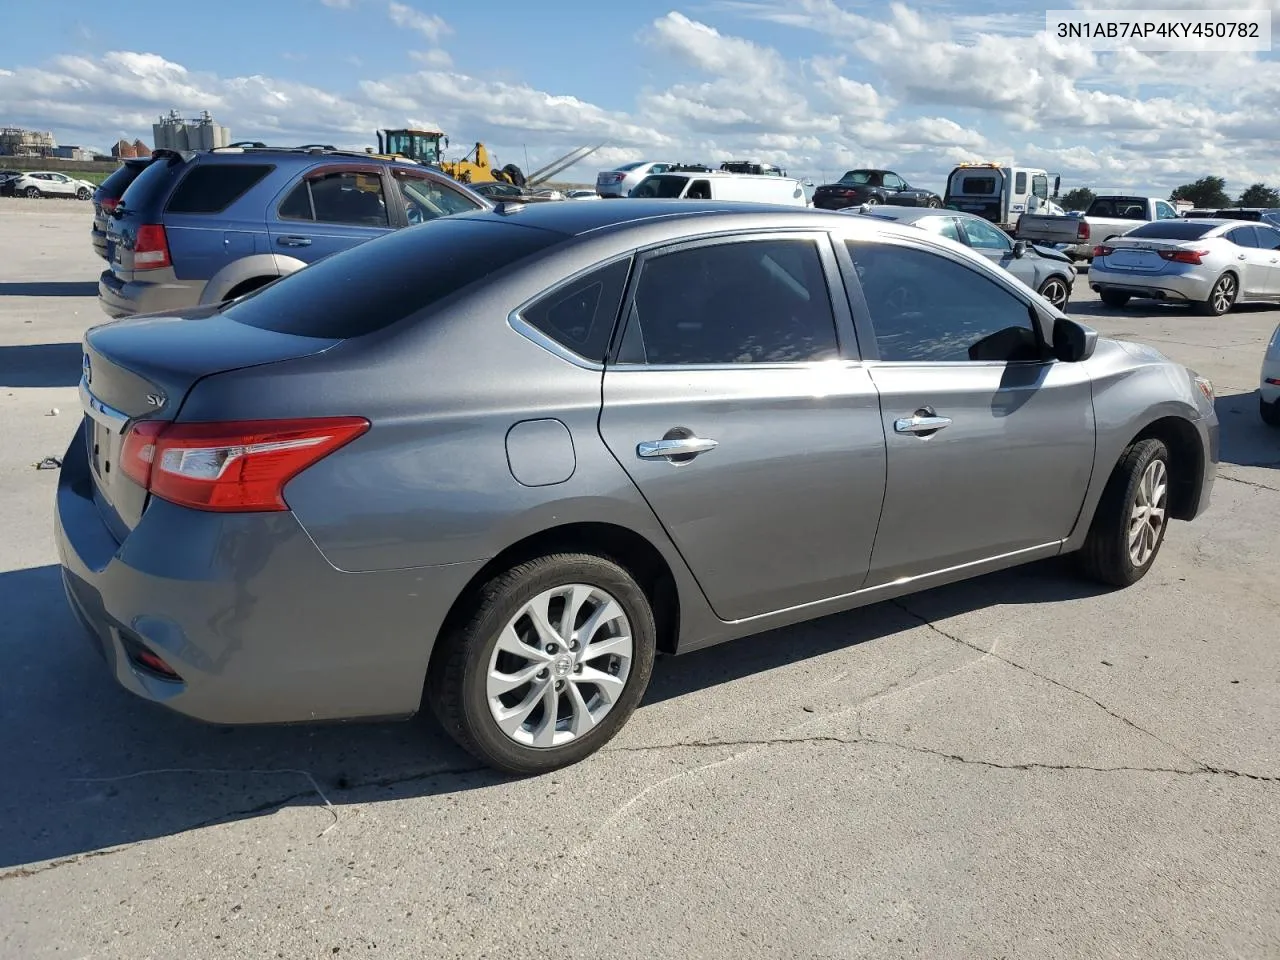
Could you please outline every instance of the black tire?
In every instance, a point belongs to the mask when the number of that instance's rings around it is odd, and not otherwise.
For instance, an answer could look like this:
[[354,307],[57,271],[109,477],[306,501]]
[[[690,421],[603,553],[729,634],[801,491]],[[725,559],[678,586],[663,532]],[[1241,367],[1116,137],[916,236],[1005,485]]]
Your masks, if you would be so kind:
[[41,197],[42,193],[37,187],[29,186],[23,192],[24,196],[30,199],[35,199]]
[[882,200],[877,196],[872,195],[866,198],[862,203],[862,205],[873,206],[880,204]]
[[502,171],[513,185],[520,187],[526,186],[526,177],[518,166],[514,164],[508,164],[502,168]]
[[[621,564],[592,554],[566,553],[546,556],[520,564],[486,582],[471,598],[469,612],[441,634],[429,668],[426,690],[432,710],[448,734],[469,753],[500,771],[521,776],[545,773],[581,761],[607,743],[615,735],[638,706],[648,686],[656,650],[656,629],[651,605],[644,591]],[[503,629],[525,604],[546,590],[578,582],[606,590],[621,607],[629,621],[633,645],[630,669],[622,691],[607,714],[589,731],[559,746],[539,747],[518,743],[502,731],[490,710],[486,682],[490,661]]]
[[1071,282],[1067,278],[1055,274],[1047,278],[1041,285],[1037,292],[1051,302],[1059,310],[1065,312],[1070,296],[1072,288]]
[[86,201],[90,199],[91,193],[88,189],[81,187],[76,194],[76,198],[82,201]]
[[1239,293],[1239,286],[1237,278],[1233,273],[1228,272],[1220,276],[1213,286],[1206,300],[1196,304],[1196,311],[1202,315],[1214,317],[1222,316],[1230,312],[1234,305]]
[[228,302],[236,299],[262,287],[279,278],[277,277],[257,277],[242,282],[228,292],[223,302]]
[[1108,290],[1100,291],[1100,299],[1106,306],[1118,309],[1125,307],[1131,298],[1129,294]]
[[1280,428],[1280,400],[1269,403],[1259,397],[1259,412],[1262,420],[1267,426]]
[[930,208],[941,208],[941,200],[936,197],[932,197],[928,200],[926,205]]
[[[1146,575],[1159,553],[1168,525],[1168,492],[1172,487],[1168,450],[1162,440],[1146,439],[1131,444],[1123,454],[1108,480],[1096,509],[1092,523],[1078,557],[1082,571],[1089,578],[1111,586],[1123,587],[1131,585]],[[1140,563],[1136,563],[1129,547],[1133,511],[1138,498],[1139,488],[1149,467],[1156,459],[1163,463],[1165,480],[1164,515],[1149,555]]]

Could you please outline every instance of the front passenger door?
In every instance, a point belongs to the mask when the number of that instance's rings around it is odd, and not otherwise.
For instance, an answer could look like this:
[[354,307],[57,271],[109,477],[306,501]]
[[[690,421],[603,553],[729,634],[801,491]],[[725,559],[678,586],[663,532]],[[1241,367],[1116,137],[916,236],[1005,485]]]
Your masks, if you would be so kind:
[[879,392],[887,447],[886,492],[867,587],[1056,544],[1072,532],[1093,470],[1094,420],[1091,383],[1084,365],[1049,360],[1028,301],[1012,287],[927,242],[849,240],[845,245],[851,287],[862,290],[860,340],[878,355],[868,366]]
[[1267,278],[1264,293],[1271,297],[1280,297],[1280,231],[1273,227],[1261,224],[1256,224],[1255,229],[1260,248],[1267,259]]
[[1036,285],[1035,266],[1028,258],[1016,258],[1013,253],[1013,242],[1007,234],[985,221],[974,218],[963,218],[961,224],[965,238],[963,242],[1001,268],[1006,270],[1033,289]]
[[1265,297],[1269,288],[1272,252],[1263,249],[1255,227],[1251,223],[1228,231],[1224,236],[1236,246],[1231,251],[1233,264],[1240,277],[1240,294],[1241,298]]
[[600,432],[606,445],[643,495],[685,559],[718,617],[729,622],[852,593],[866,578],[884,489],[884,438],[876,390],[856,353],[846,297],[833,301],[829,286],[836,277],[835,257],[826,231],[722,238],[670,247],[640,256],[619,345],[604,374]]

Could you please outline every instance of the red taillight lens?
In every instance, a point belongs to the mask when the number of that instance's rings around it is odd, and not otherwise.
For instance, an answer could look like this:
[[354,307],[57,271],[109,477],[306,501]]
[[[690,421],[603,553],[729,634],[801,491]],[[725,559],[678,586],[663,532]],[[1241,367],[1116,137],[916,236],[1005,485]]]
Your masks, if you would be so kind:
[[1158,255],[1166,261],[1201,265],[1203,256],[1207,255],[1209,251],[1164,250],[1163,250],[1161,250]]
[[1083,241],[1090,239],[1091,233],[1091,229],[1087,221],[1081,220],[1078,226],[1077,237],[1078,240]]
[[1114,247],[1103,245],[1096,245],[1093,250],[1093,254],[1094,258],[1107,256],[1114,252]]
[[294,476],[370,429],[369,420],[358,417],[217,423],[164,423],[140,420],[127,432],[124,443],[122,470],[158,497],[193,509],[227,512],[288,511],[283,495],[284,487]]
[[119,198],[104,198],[98,202],[100,207],[103,211],[110,212],[115,210],[119,203]]
[[157,269],[171,266],[171,262],[165,229],[162,225],[153,224],[139,226],[136,234],[133,250],[133,261],[134,269]]

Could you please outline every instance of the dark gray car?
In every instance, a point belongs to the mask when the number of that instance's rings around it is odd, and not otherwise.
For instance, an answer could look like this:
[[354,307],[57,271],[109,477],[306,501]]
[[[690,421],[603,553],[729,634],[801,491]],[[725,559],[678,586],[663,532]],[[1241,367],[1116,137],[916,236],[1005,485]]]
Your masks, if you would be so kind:
[[374,239],[228,304],[105,323],[84,337],[83,420],[63,462],[57,494],[56,537],[69,601],[126,689],[194,717],[229,723],[406,716],[427,702],[458,742],[501,770],[542,772],[586,757],[613,736],[642,698],[656,652],[678,653],[1041,558],[1074,553],[1088,576],[1122,586],[1147,574],[1172,519],[1192,520],[1206,507],[1215,473],[1218,429],[1209,382],[1143,346],[1101,340],[978,255],[917,229],[879,220],[748,204],[687,201],[529,205],[450,217]]
[[942,211],[901,206],[876,205],[868,207],[849,208],[842,212],[867,216],[909,224],[955,241],[969,247],[1009,272],[1061,310],[1065,310],[1072,290],[1076,271],[1068,257],[1052,248],[1014,240],[982,217],[960,211],[950,210]]

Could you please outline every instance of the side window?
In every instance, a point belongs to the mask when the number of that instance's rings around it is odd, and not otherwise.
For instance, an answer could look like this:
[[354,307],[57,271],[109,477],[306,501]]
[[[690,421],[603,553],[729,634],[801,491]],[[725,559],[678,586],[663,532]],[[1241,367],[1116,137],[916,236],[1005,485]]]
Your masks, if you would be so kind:
[[709,200],[712,199],[710,184],[708,180],[697,180],[691,184],[686,194],[687,199]]
[[416,224],[443,216],[475,210],[481,206],[468,197],[432,179],[407,174],[398,170],[393,172],[402,192],[409,223]]
[[659,255],[645,262],[638,281],[620,359],[620,363],[677,364],[729,364],[809,362],[838,358],[838,343],[828,284],[816,243],[807,239],[766,239],[716,244]]
[[964,224],[964,229],[967,236],[969,245],[979,250],[995,250],[1003,252],[1008,252],[1012,250],[1012,244],[1007,234],[984,221],[976,219],[965,219]]
[[604,361],[630,268],[630,258],[625,258],[594,271],[546,294],[520,313],[522,319],[547,337],[584,359],[599,363]]
[[223,211],[242,196],[275,168],[269,164],[230,164],[210,163],[195,166],[184,176],[166,205],[166,211],[172,213],[197,214],[211,214]]
[[904,188],[904,182],[895,174],[889,173],[884,175],[883,181],[886,188],[897,190]]
[[1249,248],[1257,248],[1259,245],[1253,226],[1237,227],[1230,231],[1225,235],[1228,240],[1240,247]]
[[869,242],[847,242],[871,316],[882,361],[911,362],[947,362],[970,361],[1020,362],[1041,360],[1041,349],[1028,304],[976,270],[936,254],[906,246]]
[[1256,232],[1261,248],[1272,251],[1280,250],[1280,230],[1270,227],[1265,227],[1261,226],[1256,228]]
[[928,231],[955,241],[963,243],[959,233],[956,221],[953,217],[931,217],[924,220],[920,223]]
[[1032,191],[1035,196],[1043,200],[1048,200],[1048,180],[1047,175],[1041,174],[1037,174],[1032,177]]
[[64,175],[60,174],[55,174],[50,177],[54,182],[63,183],[68,182],[68,178]]
[[1014,193],[1021,196],[1027,193],[1027,174],[1024,172],[1018,172],[1015,177]]
[[1170,205],[1163,201],[1156,201],[1156,217],[1158,220],[1169,219],[1178,219],[1178,215],[1175,209]]
[[390,226],[380,175],[374,173],[343,171],[305,179],[294,188],[278,208],[277,215],[283,219],[315,220],[328,223],[380,227]]

